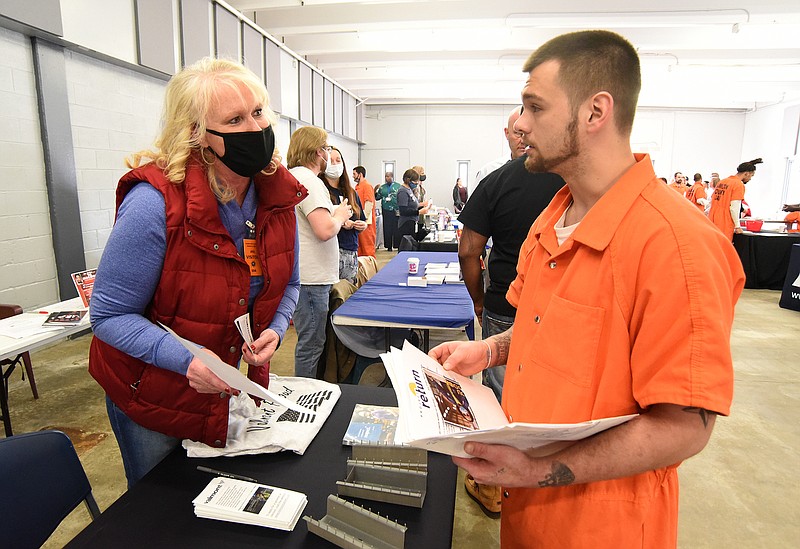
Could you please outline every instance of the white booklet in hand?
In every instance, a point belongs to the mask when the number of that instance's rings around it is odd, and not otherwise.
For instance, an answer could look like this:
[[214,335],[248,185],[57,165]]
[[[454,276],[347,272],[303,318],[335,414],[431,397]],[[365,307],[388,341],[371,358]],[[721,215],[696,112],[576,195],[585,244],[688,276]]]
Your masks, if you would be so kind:
[[261,526],[290,531],[293,530],[307,503],[307,496],[302,493],[241,480],[218,477],[213,479],[193,502],[195,515],[199,517]]
[[188,350],[219,378],[228,384],[231,388],[236,389],[269,402],[275,402],[296,411],[312,413],[314,412],[294,402],[268,390],[260,385],[249,379],[237,369],[225,363],[217,357],[204,351],[199,345],[181,337],[170,328],[159,322],[159,325],[172,335]]
[[573,424],[545,424],[509,423],[491,389],[457,373],[445,371],[437,362],[406,341],[402,350],[395,348],[381,356],[396,393],[400,414],[394,443],[405,444],[448,455],[468,457],[463,448],[467,441],[507,445],[523,450],[539,448],[560,442],[580,440],[630,420],[637,415],[599,419]]

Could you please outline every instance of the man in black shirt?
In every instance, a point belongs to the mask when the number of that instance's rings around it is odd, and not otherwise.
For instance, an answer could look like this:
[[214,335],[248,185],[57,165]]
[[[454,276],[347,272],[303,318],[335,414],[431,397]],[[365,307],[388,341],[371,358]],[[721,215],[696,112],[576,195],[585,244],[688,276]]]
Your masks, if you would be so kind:
[[[515,279],[519,250],[532,224],[554,195],[565,183],[558,175],[547,173],[529,173],[524,165],[525,157],[521,157],[511,161],[486,176],[471,195],[458,219],[464,226],[459,245],[459,258],[464,280],[473,302],[475,313],[481,321],[483,337],[506,331],[513,323],[516,310],[507,302],[505,295],[511,282]],[[498,366],[484,371],[484,384],[491,387],[500,401],[506,366]],[[480,258],[490,237],[494,240],[488,263],[489,285],[485,292],[481,275]]]
[[[481,324],[483,338],[506,331],[513,325],[516,309],[507,302],[505,296],[509,286],[516,277],[516,268],[520,248],[536,218],[565,183],[558,175],[546,173],[531,174],[525,167],[525,149],[520,146],[520,138],[513,125],[522,113],[518,106],[509,115],[505,133],[512,159],[487,174],[480,170],[483,177],[467,201],[458,219],[464,226],[459,243],[459,259],[464,281],[472,299],[475,313]],[[465,489],[488,516],[499,518],[501,507],[501,488],[497,486],[480,485],[468,474],[465,478]],[[491,388],[500,402],[505,374],[505,364],[484,370],[483,383]],[[490,236],[494,241],[488,262],[489,285],[484,293],[481,259]]]

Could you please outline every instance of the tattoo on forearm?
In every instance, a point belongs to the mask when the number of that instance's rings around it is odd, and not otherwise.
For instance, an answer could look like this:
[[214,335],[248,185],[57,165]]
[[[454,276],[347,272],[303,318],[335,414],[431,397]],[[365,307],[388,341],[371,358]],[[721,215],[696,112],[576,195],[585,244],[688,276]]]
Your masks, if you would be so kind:
[[716,413],[701,408],[695,407],[686,407],[682,410],[689,413],[698,413],[704,425],[704,427],[708,427],[709,420],[711,415]]
[[575,477],[572,471],[564,464],[555,460],[551,466],[551,473],[547,474],[544,479],[537,484],[541,487],[549,487],[564,486],[572,484],[575,480]]
[[513,325],[509,330],[493,337],[497,345],[497,355],[495,361],[498,364],[506,364],[507,362],[513,329]]

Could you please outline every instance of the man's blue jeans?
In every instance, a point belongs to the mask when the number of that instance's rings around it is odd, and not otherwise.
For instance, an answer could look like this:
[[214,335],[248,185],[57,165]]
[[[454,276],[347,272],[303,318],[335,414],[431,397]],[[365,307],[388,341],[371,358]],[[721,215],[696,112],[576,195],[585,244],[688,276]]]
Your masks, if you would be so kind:
[[302,377],[316,378],[319,360],[323,351],[326,338],[325,330],[329,307],[329,297],[331,285],[301,285],[297,305],[293,316],[293,320],[297,335],[297,344],[295,350],[295,376]]
[[106,401],[108,416],[119,447],[129,488],[136,483],[175,448],[180,444],[181,440],[143,427],[126,416],[107,396]]
[[[497,334],[507,331],[514,324],[514,317],[505,316],[494,313],[484,308],[482,316],[482,336],[484,339]],[[483,371],[483,384],[491,388],[499,402],[502,400],[502,391],[506,369],[506,365],[499,365]]]

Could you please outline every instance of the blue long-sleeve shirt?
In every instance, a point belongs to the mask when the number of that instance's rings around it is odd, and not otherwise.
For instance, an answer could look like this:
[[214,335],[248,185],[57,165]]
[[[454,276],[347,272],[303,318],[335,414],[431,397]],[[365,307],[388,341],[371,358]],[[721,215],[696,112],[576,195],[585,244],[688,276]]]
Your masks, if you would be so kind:
[[[159,282],[166,253],[166,215],[163,195],[147,183],[134,186],[126,196],[120,207],[116,222],[102,256],[95,281],[90,305],[92,328],[97,337],[116,348],[147,363],[185,375],[193,356],[177,340],[143,316],[145,309],[152,299]],[[251,183],[241,208],[235,200],[217,207],[223,224],[236,244],[238,252],[243,256],[243,239],[248,232],[244,220],[255,220],[257,205],[255,189]],[[299,295],[299,254],[295,254],[293,273],[269,327],[283,339]],[[263,276],[250,278],[249,308],[251,311],[256,296],[263,287]],[[299,249],[296,235],[295,250]]]

